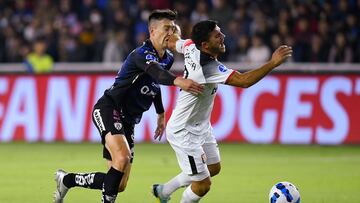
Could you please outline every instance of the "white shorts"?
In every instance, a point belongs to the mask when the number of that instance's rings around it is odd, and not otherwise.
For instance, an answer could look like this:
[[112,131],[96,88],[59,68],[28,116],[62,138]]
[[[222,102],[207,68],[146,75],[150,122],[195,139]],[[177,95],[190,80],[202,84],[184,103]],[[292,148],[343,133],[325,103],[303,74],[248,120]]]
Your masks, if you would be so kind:
[[167,127],[166,132],[167,140],[171,145],[175,152],[180,167],[183,172],[189,175],[192,181],[199,181],[204,179],[210,175],[207,165],[215,164],[220,162],[220,155],[217,142],[214,136],[213,137],[212,129],[200,135],[196,135],[184,129],[175,133],[174,133],[169,129]]

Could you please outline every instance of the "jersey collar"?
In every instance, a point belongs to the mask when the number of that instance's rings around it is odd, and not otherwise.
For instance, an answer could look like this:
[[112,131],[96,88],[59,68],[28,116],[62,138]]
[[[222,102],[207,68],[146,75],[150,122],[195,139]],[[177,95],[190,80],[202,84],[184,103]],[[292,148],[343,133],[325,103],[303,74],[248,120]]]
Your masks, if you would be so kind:
[[156,55],[159,59],[160,61],[166,58],[167,58],[168,52],[167,54],[167,50],[165,50],[164,55],[161,59],[158,53],[155,48],[154,48],[152,43],[151,43],[150,39],[146,39],[144,43],[144,45],[152,49],[151,51],[155,53],[156,53]]

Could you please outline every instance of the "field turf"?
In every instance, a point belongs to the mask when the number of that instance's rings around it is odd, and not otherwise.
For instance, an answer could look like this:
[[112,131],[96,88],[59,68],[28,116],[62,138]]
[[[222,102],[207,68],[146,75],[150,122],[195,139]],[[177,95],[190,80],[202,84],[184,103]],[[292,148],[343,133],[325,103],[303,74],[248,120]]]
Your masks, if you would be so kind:
[[[225,144],[220,144],[222,159],[222,169],[221,174],[214,178],[212,188],[202,203],[268,203],[268,193],[273,184],[279,181],[287,180],[298,186],[301,194],[302,202],[309,203],[360,203],[360,146],[295,146],[273,145]],[[79,171],[83,172],[98,171],[105,171],[105,163],[101,157],[101,144],[72,144],[56,143],[52,144],[36,143],[32,144],[22,143],[0,144],[0,203],[47,203],[52,202],[52,194],[55,188],[54,173],[59,167],[69,171]],[[135,158],[127,190],[118,196],[117,202],[136,203],[150,203],[155,201],[150,193],[150,187],[152,183],[163,182],[177,174],[179,170],[175,156],[170,146],[166,144],[135,144]],[[77,188],[70,191],[66,198],[66,203],[100,203],[100,191]],[[171,202],[178,203],[183,190],[182,188],[173,195]]]

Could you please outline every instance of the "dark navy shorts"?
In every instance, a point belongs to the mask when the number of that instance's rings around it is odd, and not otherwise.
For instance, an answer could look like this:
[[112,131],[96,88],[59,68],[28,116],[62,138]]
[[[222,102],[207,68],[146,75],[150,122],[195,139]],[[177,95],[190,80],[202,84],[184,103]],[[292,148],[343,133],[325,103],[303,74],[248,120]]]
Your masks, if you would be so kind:
[[128,144],[131,151],[131,163],[134,155],[134,125],[123,121],[123,117],[118,109],[117,110],[111,101],[105,101],[108,99],[102,98],[95,104],[92,113],[92,120],[94,124],[100,133],[103,146],[103,158],[108,160],[112,160],[110,153],[105,146],[105,137],[109,132],[113,135],[121,134],[125,136]]

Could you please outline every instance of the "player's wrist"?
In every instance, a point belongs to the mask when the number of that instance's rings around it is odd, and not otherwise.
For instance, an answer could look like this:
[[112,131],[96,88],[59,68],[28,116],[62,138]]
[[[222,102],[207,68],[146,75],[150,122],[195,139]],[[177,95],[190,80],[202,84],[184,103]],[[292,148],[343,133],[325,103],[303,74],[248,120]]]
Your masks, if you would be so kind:
[[180,86],[182,82],[183,78],[178,76],[177,78],[176,76],[173,82],[174,85],[176,86]]
[[268,67],[272,69],[276,68],[279,64],[277,64],[272,58],[271,60],[267,62]]

